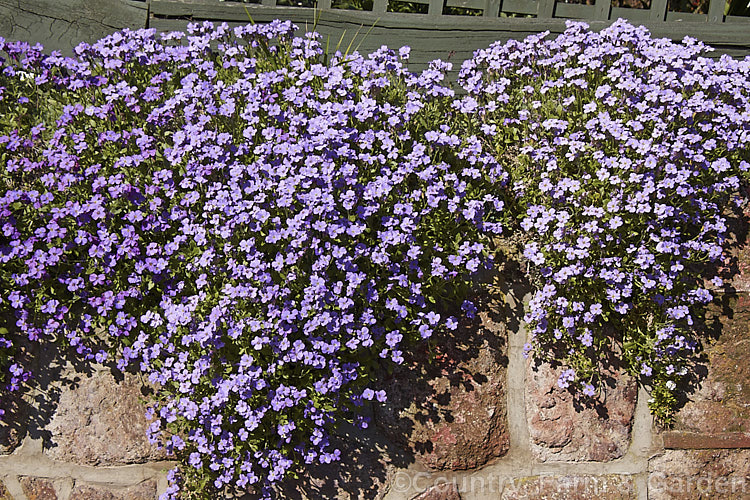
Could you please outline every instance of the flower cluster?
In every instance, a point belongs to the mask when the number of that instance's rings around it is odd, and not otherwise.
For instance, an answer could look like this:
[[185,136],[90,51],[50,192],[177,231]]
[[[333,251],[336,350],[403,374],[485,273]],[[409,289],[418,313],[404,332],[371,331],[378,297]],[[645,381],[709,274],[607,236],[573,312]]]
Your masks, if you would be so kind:
[[[276,22],[262,26],[190,25],[187,32],[157,34],[154,30],[124,31],[76,49],[76,57],[45,56],[24,44],[0,43],[9,58],[4,62],[0,111],[10,111],[0,133],[3,192],[0,198],[0,223],[5,238],[0,247],[0,305],[10,330],[0,339],[8,349],[18,340],[54,339],[74,347],[83,358],[143,372],[157,389],[157,402],[149,409],[150,437],[184,460],[166,496],[178,495],[179,481],[210,476],[209,488],[252,488],[266,493],[296,463],[327,463],[340,457],[327,438],[332,425],[345,418],[367,424],[356,412],[367,400],[386,400],[372,375],[381,363],[400,363],[405,345],[428,338],[439,328],[456,329],[457,319],[444,313],[444,302],[461,297],[476,272],[493,264],[486,242],[501,231],[497,214],[504,209],[498,190],[508,176],[475,137],[461,138],[440,122],[453,92],[442,84],[448,64],[436,62],[421,74],[410,74],[403,65],[409,53],[383,48],[367,56],[324,53],[315,33],[295,38],[292,23]],[[15,362],[7,368],[12,390],[29,372]],[[468,301],[462,309],[472,315],[476,309]]]
[[677,45],[620,21],[597,34],[576,22],[553,41],[542,35],[490,46],[463,64],[458,81],[465,91],[456,96],[444,81],[451,64],[435,61],[419,75],[407,71],[408,47],[395,52],[385,47],[369,55],[325,53],[315,33],[296,38],[293,24],[278,21],[262,26],[190,25],[187,32],[124,31],[77,49],[73,59],[0,38],[0,212],[0,398],[28,383],[31,374],[17,353],[28,341],[51,340],[71,347],[85,359],[143,373],[157,390],[148,412],[150,438],[181,458],[181,468],[170,472],[169,498],[179,496],[180,486],[251,489],[265,495],[298,463],[328,463],[341,457],[329,443],[329,431],[343,418],[366,426],[360,407],[387,398],[374,376],[383,364],[402,363],[404,350],[441,329],[457,329],[458,319],[446,311],[475,316],[476,307],[464,298],[479,271],[493,266],[493,241],[502,232],[523,235],[522,257],[535,269],[538,286],[526,310],[532,337],[527,348],[566,364],[557,385],[596,396],[598,363],[614,352],[630,372],[653,386],[653,413],[666,420],[676,404],[674,393],[699,349],[701,313],[713,294],[705,263],[720,263],[729,242],[728,211],[748,170],[750,62],[698,57],[704,46],[690,38]]
[[[619,21],[599,33],[591,32],[585,24],[569,22],[566,32],[552,40],[544,33],[519,42],[496,43],[464,63],[458,80],[468,94],[455,105],[480,124],[484,144],[494,144],[499,156],[516,155],[517,160],[506,165],[518,209],[519,230],[525,237],[524,257],[537,271],[541,283],[529,303],[525,320],[530,324],[532,339],[526,348],[568,364],[558,383],[563,388],[572,384],[593,395],[597,363],[615,351],[629,371],[653,386],[652,411],[666,419],[676,402],[672,391],[686,375],[699,343],[701,313],[712,297],[708,263],[720,263],[728,242],[727,207],[742,201],[736,196],[749,167],[747,146],[750,139],[750,60],[737,61],[725,55],[716,60],[698,56],[708,48],[688,37],[681,44],[651,38],[647,30]],[[713,286],[721,286],[721,280],[715,276]]]

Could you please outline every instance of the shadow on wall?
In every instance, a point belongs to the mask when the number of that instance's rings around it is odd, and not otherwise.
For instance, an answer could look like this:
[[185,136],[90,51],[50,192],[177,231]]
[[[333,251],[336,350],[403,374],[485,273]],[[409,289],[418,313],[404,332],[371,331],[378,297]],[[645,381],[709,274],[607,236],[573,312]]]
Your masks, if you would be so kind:
[[36,440],[41,440],[45,449],[53,448],[52,435],[46,428],[50,422],[57,408],[63,390],[75,390],[83,377],[89,377],[94,373],[91,364],[81,359],[71,350],[61,350],[59,346],[48,340],[31,342],[27,340],[21,342],[22,349],[18,357],[34,373],[29,390],[12,392],[8,400],[4,401],[6,413],[0,427],[0,453],[9,453],[19,446],[26,436]]
[[[723,287],[715,291],[713,301],[709,306],[705,317],[695,319],[698,331],[705,332],[701,347],[705,349],[708,343],[715,341],[724,333],[728,325],[723,323],[720,318],[724,317],[731,321],[734,315],[734,300],[739,293],[750,291],[745,282],[750,275],[750,254],[747,247],[750,228],[750,204],[739,206],[732,203],[724,212],[728,229],[729,241],[725,246],[724,260],[721,265],[705,264],[704,276],[718,275],[724,282]],[[708,374],[708,356],[702,351],[700,356],[689,372],[691,376],[677,394],[679,398],[679,408],[683,408],[690,400],[691,395],[697,391]],[[742,197],[750,198],[750,189],[746,186],[742,188]]]
[[[516,262],[510,262],[500,270],[483,277],[497,293],[474,297],[479,313],[473,320],[464,320],[455,331],[440,332],[404,355],[404,365],[389,369],[383,364],[379,378],[389,397],[385,404],[374,403],[367,411],[374,424],[363,430],[350,425],[340,426],[331,444],[341,450],[343,459],[337,463],[306,467],[299,480],[288,481],[280,490],[281,498],[298,499],[337,498],[342,499],[367,498],[380,499],[387,493],[389,483],[397,469],[410,467],[415,461],[430,470],[458,470],[479,467],[507,453],[509,446],[506,416],[505,374],[507,366],[507,330],[519,329],[523,311],[522,298],[530,288]],[[501,300],[510,295],[517,299]]]
[[347,424],[341,426],[332,438],[331,445],[341,451],[342,461],[321,465],[307,466],[301,473],[298,479],[288,479],[279,488],[279,497],[286,499],[357,499],[361,498],[380,499],[387,493],[389,485],[397,468],[406,468],[414,461],[413,456],[399,447],[380,433],[372,425],[367,429],[359,429],[352,425]]
[[[384,370],[380,378],[389,398],[386,403],[375,407],[375,423],[386,435],[414,454],[423,465],[433,470],[474,468],[505,454],[509,446],[507,433],[505,383],[507,363],[507,332],[519,318],[509,303],[485,294],[473,298],[479,312],[476,318],[462,320],[456,330],[436,333],[427,342],[417,345],[412,352],[406,353],[404,364],[390,370]],[[497,274],[490,277],[497,284],[501,277]]]
[[[312,466],[305,469],[299,479],[285,482],[280,492],[283,498],[383,498],[397,469],[406,468],[417,462],[429,470],[462,470],[480,467],[505,455],[510,447],[506,413],[507,331],[518,331],[523,313],[523,297],[532,289],[519,262],[510,258],[496,271],[481,279],[490,286],[490,292],[475,298],[479,312],[476,318],[462,322],[455,331],[440,333],[406,353],[404,365],[389,370],[384,366],[379,377],[389,396],[388,402],[369,409],[373,425],[363,430],[343,424],[333,436],[333,446],[341,450],[343,460],[332,464]],[[24,346],[24,356],[31,358],[35,387],[24,399],[18,398],[10,402],[6,419],[0,426],[0,453],[10,453],[27,436],[42,441],[47,449],[54,447],[48,427],[63,392],[79,387],[84,378],[92,375],[92,367],[70,352],[61,352],[53,344],[30,342]],[[705,324],[706,343],[718,338],[726,328],[714,313],[732,318],[732,300],[737,293],[750,291],[750,253],[742,250],[747,239],[750,210],[732,206],[726,214],[731,236],[727,258],[716,270],[728,284],[718,293]],[[709,371],[705,355],[694,367],[682,404],[686,403]],[[594,407],[600,418],[607,419],[605,404],[579,403],[577,410]],[[601,361],[612,370],[618,368],[617,357]],[[609,385],[616,383],[613,377],[604,381]],[[710,276],[713,269],[705,268],[704,273]]]

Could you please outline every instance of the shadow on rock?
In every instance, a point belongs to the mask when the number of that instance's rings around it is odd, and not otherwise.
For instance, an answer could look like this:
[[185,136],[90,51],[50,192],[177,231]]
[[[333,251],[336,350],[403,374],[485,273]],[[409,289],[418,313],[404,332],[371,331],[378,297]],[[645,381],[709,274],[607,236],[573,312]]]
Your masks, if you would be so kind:
[[507,453],[509,444],[506,404],[507,330],[518,327],[522,306],[520,298],[514,300],[509,296],[522,297],[528,286],[520,287],[516,281],[518,270],[516,265],[515,272],[508,267],[481,277],[491,291],[479,293],[472,299],[479,311],[475,318],[462,320],[456,330],[437,333],[405,355],[404,364],[381,374],[379,378],[388,395],[388,402],[374,407],[376,425],[387,435],[406,450],[413,453],[420,463],[431,470],[464,470],[482,466]]
[[353,425],[345,424],[340,426],[332,436],[331,445],[341,451],[341,461],[328,464],[318,464],[306,466],[298,479],[287,479],[279,489],[279,498],[307,500],[328,499],[350,500],[359,499],[382,499],[390,488],[390,483],[397,469],[406,468],[415,461],[413,456],[396,445],[374,426],[370,426],[366,429],[360,429]]
[[93,371],[89,363],[82,360],[72,351],[62,349],[50,340],[30,341],[24,337],[15,339],[14,345],[19,346],[15,358],[24,366],[29,368],[33,376],[21,390],[10,393],[4,401],[6,413],[0,425],[0,453],[10,453],[28,436],[36,440],[42,440],[45,447],[55,446],[51,440],[51,434],[46,428],[55,412],[63,389],[75,389],[83,376],[91,376]]
[[[681,410],[693,400],[694,396],[698,397],[709,374],[710,359],[705,351],[723,337],[733,325],[738,296],[750,291],[750,245],[748,245],[748,236],[750,229],[750,202],[743,205],[729,203],[722,214],[726,220],[728,237],[724,244],[723,260],[718,263],[695,264],[700,267],[692,275],[706,277],[719,276],[724,283],[720,286],[713,285],[705,278],[703,285],[713,291],[714,300],[705,307],[694,307],[694,331],[698,333],[695,339],[699,344],[697,354],[687,370],[675,395],[678,402],[677,408]],[[750,199],[750,190],[744,185],[741,194],[745,199]]]

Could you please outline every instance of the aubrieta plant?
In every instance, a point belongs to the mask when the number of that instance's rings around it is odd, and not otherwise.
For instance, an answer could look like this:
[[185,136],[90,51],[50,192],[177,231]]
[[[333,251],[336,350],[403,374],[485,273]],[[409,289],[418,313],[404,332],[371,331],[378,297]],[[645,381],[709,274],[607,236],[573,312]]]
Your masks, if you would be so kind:
[[480,123],[483,144],[494,146],[497,156],[515,158],[503,164],[510,176],[517,229],[525,237],[524,257],[537,272],[539,284],[528,305],[525,321],[530,325],[531,339],[526,350],[566,364],[557,385],[574,388],[591,397],[598,391],[598,363],[614,352],[625,369],[651,388],[650,409],[661,421],[669,422],[678,403],[675,390],[688,377],[700,343],[700,320],[713,296],[710,289],[723,285],[719,276],[706,275],[712,264],[721,264],[728,239],[727,210],[731,203],[740,204],[739,184],[747,177],[750,134],[750,60],[737,61],[727,56],[714,60],[698,56],[708,48],[688,37],[681,44],[651,38],[647,30],[619,21],[598,33],[590,32],[586,24],[569,22],[565,33],[550,41],[544,33],[519,42],[498,43],[476,53],[462,68],[458,79],[468,95],[453,104],[469,123]]
[[77,49],[75,58],[43,54],[40,47],[0,41],[5,56],[0,69],[0,225],[0,299],[3,394],[20,388],[32,375],[16,354],[31,341],[53,341],[74,348],[82,358],[142,373],[155,387],[148,435],[181,459],[164,498],[211,496],[223,488],[250,489],[265,497],[300,464],[328,463],[342,457],[329,443],[330,432],[344,419],[366,426],[360,407],[387,398],[375,375],[403,361],[404,350],[441,329],[458,329],[459,315],[474,316],[477,308],[466,297],[480,270],[494,267],[493,242],[501,233],[522,235],[538,286],[525,317],[533,332],[529,349],[567,365],[558,385],[596,395],[598,361],[614,351],[627,369],[652,387],[652,412],[667,421],[676,404],[675,391],[699,347],[698,315],[712,298],[701,263],[720,260],[728,238],[724,209],[736,198],[747,164],[749,62],[699,58],[703,45],[687,39],[682,45],[650,38],[647,32],[620,21],[597,35],[578,22],[553,41],[541,36],[489,47],[464,64],[458,80],[464,91],[457,97],[444,80],[450,64],[437,61],[419,75],[407,71],[408,51],[383,48],[370,55],[325,53],[315,33],[296,38],[293,24],[277,21],[264,26],[189,25],[187,32],[124,31]]
[[[2,311],[14,320],[2,340],[10,350],[17,339],[54,339],[74,347],[82,357],[99,362],[112,359],[120,369],[138,369],[157,389],[157,399],[148,412],[150,437],[183,460],[165,497],[207,492],[228,487],[254,490],[264,495],[298,463],[326,463],[339,459],[340,451],[329,446],[329,429],[344,419],[367,425],[357,411],[368,400],[386,400],[373,375],[383,365],[402,362],[404,345],[429,338],[437,328],[457,329],[458,319],[443,312],[447,303],[471,317],[477,308],[464,297],[475,273],[492,265],[486,235],[500,233],[497,213],[503,209],[500,190],[506,176],[497,161],[474,140],[464,141],[439,121],[453,92],[441,84],[447,64],[436,62],[418,76],[404,69],[409,50],[326,56],[315,33],[296,39],[291,22],[235,27],[191,24],[186,33],[156,34],[154,30],[125,31],[76,49],[77,58],[48,57],[23,44],[2,44],[8,56],[4,66],[2,112],[8,114],[0,138],[3,166],[0,223],[3,230]],[[6,367],[12,390],[29,371],[15,362]],[[53,118],[46,122],[31,106],[47,98]]]

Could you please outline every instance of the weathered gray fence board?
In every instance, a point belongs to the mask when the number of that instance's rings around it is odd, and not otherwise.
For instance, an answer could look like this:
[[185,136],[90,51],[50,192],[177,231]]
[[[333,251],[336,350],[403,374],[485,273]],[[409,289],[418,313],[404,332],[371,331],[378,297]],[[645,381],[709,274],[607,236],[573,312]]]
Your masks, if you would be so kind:
[[443,4],[442,0],[430,0],[428,6],[428,16],[432,17],[436,17],[441,15],[443,10]]
[[[211,20],[246,21],[249,13],[256,22],[267,22],[276,18],[312,23],[316,15],[329,22],[338,23],[343,27],[375,25],[392,29],[411,29],[417,31],[431,31],[436,37],[440,32],[453,31],[450,36],[469,36],[471,32],[484,31],[495,33],[532,33],[548,30],[554,33],[564,30],[565,19],[475,17],[471,16],[434,16],[390,13],[380,16],[371,12],[351,11],[332,9],[316,13],[313,9],[275,6],[272,10],[259,5],[224,2],[219,3],[208,0],[177,1],[173,0],[152,0],[151,5],[152,20],[163,17],[182,17],[200,20],[207,19]],[[669,20],[681,20],[676,22],[660,22],[652,19],[653,11],[636,9],[614,8],[611,17],[626,16],[636,21],[641,21],[656,35],[679,39],[686,35],[694,36],[710,43],[725,43],[736,42],[742,45],[750,44],[750,31],[736,26],[731,28],[727,23],[719,27],[713,23],[705,23],[707,15],[670,12],[665,16]],[[555,15],[576,18],[587,16],[593,12],[594,6],[558,3],[555,7]],[[503,12],[509,9],[514,11],[533,10],[533,4],[524,0],[507,0],[502,3]],[[594,30],[610,25],[612,21],[586,21]],[[655,7],[662,3],[655,0]]]
[[495,18],[499,16],[500,12],[500,8],[501,0],[486,0],[486,4],[483,10],[483,17],[493,17]]
[[[471,56],[475,49],[486,47],[496,40],[507,40],[511,38],[509,34],[487,33],[475,33],[458,43],[456,38],[461,32],[444,32],[437,37],[421,30],[392,30],[376,27],[372,28],[357,26],[352,26],[344,31],[340,25],[320,21],[314,29],[321,34],[324,46],[327,42],[332,51],[341,39],[340,50],[344,51],[349,46],[353,50],[357,48],[361,54],[376,49],[385,44],[392,48],[397,48],[408,44],[412,49],[411,62],[422,64],[438,58],[452,61],[457,67],[467,57]],[[151,26],[161,31],[184,30],[188,21],[171,19],[154,19]],[[312,30],[313,26],[297,23],[301,31]],[[233,27],[244,23],[228,23]],[[519,34],[524,37],[533,32]]]
[[558,18],[582,19],[592,18],[594,14],[594,5],[559,3],[556,8],[555,13]]
[[458,7],[463,8],[480,10],[484,10],[486,4],[486,0],[447,0],[446,5],[450,7]]
[[715,1],[710,2],[708,12],[707,14],[709,22],[714,22],[718,23],[723,21],[725,2]]
[[750,23],[750,18],[746,17],[736,16],[726,16],[725,18],[725,22],[728,23]]
[[321,12],[303,8],[285,7],[266,8],[258,5],[232,5],[230,9],[218,13],[204,3],[192,5],[180,15],[175,2],[156,0],[151,3],[152,20],[165,17],[191,18],[195,20],[236,21],[249,22],[248,13],[255,22],[268,22],[274,19],[290,19],[296,23],[303,22],[313,23],[317,20],[336,23],[344,27],[375,26],[393,29],[411,29],[415,31],[434,31],[436,36],[447,31],[451,32],[449,36],[464,34],[468,36],[477,31],[484,31],[488,33],[515,32],[537,32],[549,29],[556,31],[564,30],[564,20],[560,19],[555,20],[503,18],[500,26],[497,19],[478,17],[446,16],[433,17],[416,14],[398,14],[394,13],[381,17],[371,12],[364,12],[333,9]]
[[[650,14],[649,19],[652,21],[665,21],[668,5],[668,0],[652,0],[649,11]],[[713,4],[714,3],[719,3],[714,0]]]
[[[448,38],[454,49],[475,49],[477,43],[488,42],[495,39],[520,38],[530,34],[548,30],[552,33],[559,33],[565,30],[565,19],[461,17],[457,16],[441,16],[435,17],[413,14],[391,15],[380,17],[370,12],[356,12],[340,10],[315,11],[311,9],[276,7],[272,9],[260,6],[224,3],[222,12],[209,8],[216,5],[208,0],[197,0],[189,3],[170,0],[151,0],[151,24],[158,29],[157,20],[167,16],[174,17],[181,12],[194,20],[231,20],[241,22],[248,22],[248,11],[254,22],[268,22],[277,18],[291,20],[300,26],[313,26],[317,20],[318,26],[329,26],[338,30],[339,34],[344,30],[351,34],[359,29],[363,33],[374,26],[369,35],[391,45],[391,40],[402,39],[420,40],[427,39],[434,45],[440,38]],[[674,13],[670,13],[667,17],[679,15],[685,21],[669,23],[649,20],[642,22],[656,37],[665,37],[677,40],[689,35],[719,48],[724,45],[750,48],[750,30],[741,22],[729,22],[719,25],[705,22],[707,16]],[[581,12],[594,6],[570,4],[557,4],[555,12],[572,8]],[[610,25],[612,21],[586,21],[595,31]],[[649,11],[643,11],[644,18],[648,15]],[[636,9],[620,9],[631,11],[635,13]],[[502,4],[509,4],[512,0],[507,0]]]
[[[302,29],[317,29],[335,45],[344,34],[343,49],[358,32],[352,47],[359,45],[361,53],[386,44],[392,47],[412,46],[412,60],[418,67],[435,58],[451,58],[457,68],[465,57],[497,40],[521,39],[528,35],[545,31],[555,34],[564,31],[566,18],[584,19],[595,31],[608,26],[618,17],[625,17],[648,28],[654,36],[680,40],[687,34],[717,48],[716,54],[744,55],[750,53],[750,19],[732,16],[717,21],[718,3],[711,8],[712,22],[706,22],[709,16],[666,11],[667,0],[653,0],[651,10],[610,7],[609,0],[600,0],[593,5],[559,3],[552,0],[448,0],[447,5],[483,10],[483,16],[442,16],[442,0],[414,0],[430,7],[432,14],[407,14],[386,12],[387,0],[374,0],[375,12],[325,8],[321,10],[273,5],[277,0],[260,0],[254,4],[227,1],[203,0],[0,0],[0,35],[8,39],[22,39],[42,42],[48,50],[59,49],[68,54],[79,41],[91,42],[118,29],[150,26],[162,31],[184,29],[189,21],[228,22],[239,25],[253,21],[263,23],[278,19],[290,19]],[[501,11],[539,15],[535,18],[497,17]],[[327,7],[332,0],[323,0]]]
[[612,6],[611,0],[596,0],[594,6],[594,13],[593,18],[599,20],[608,20],[610,17],[610,13]]
[[22,40],[42,43],[47,50],[59,50],[70,53],[75,46],[82,41],[93,42],[117,30],[128,28],[136,29],[144,27],[147,21],[147,3],[124,0],[0,0],[0,36],[10,40]]
[[545,20],[553,17],[556,4],[555,0],[538,0],[537,5],[538,8],[536,14],[537,18]]
[[749,55],[750,55],[749,49],[746,47],[740,47],[736,48],[722,48],[720,52],[710,56],[713,57],[717,57],[720,55],[727,55],[737,59],[743,59]]
[[380,16],[368,11],[351,11],[340,9],[334,9],[323,11],[293,7],[277,7],[270,9],[254,4],[228,3],[216,3],[210,0],[198,0],[190,3],[171,0],[152,0],[151,5],[152,18],[169,17],[178,17],[198,19],[236,21],[248,21],[248,12],[253,20],[265,22],[274,19],[291,19],[295,21],[299,19],[314,21],[316,15],[331,21],[356,25],[370,26],[375,24],[392,28],[407,28],[430,31],[436,30],[443,31],[447,29],[463,32],[471,32],[479,30],[496,32],[509,31],[539,32],[551,28],[564,27],[564,19],[553,19],[489,18],[469,16],[439,16],[435,17],[418,14],[410,14],[390,13],[386,16]]
[[503,12],[509,13],[526,14],[536,14],[538,7],[537,8],[538,0],[504,0],[501,7]]
[[705,23],[707,20],[707,14],[697,14],[678,12],[673,12],[669,11],[666,16],[666,22],[687,22],[696,23],[700,22]]
[[[454,70],[448,75],[454,80],[463,60],[470,58],[475,50],[487,47],[496,40],[502,42],[512,39],[520,39],[540,31],[531,29],[527,31],[475,31],[465,32],[457,29],[436,31],[428,31],[417,29],[396,29],[377,26],[371,29],[358,25],[348,24],[345,34],[341,23],[329,21],[324,14],[315,28],[323,37],[324,42],[328,37],[330,49],[334,48],[344,34],[341,51],[351,44],[352,49],[358,48],[360,53],[367,53],[385,44],[394,49],[404,45],[411,46],[412,52],[409,67],[414,71],[419,71],[425,68],[429,61],[436,59],[449,60],[454,64]],[[731,34],[724,34],[721,41],[718,34],[714,34],[712,44],[718,50],[708,55],[716,57],[725,52],[735,57],[742,57],[750,53],[750,41],[743,44],[737,43]],[[707,30],[706,24],[684,23],[681,31],[668,33],[654,30],[654,37],[668,36],[673,39],[680,40],[686,35],[695,36],[702,29]],[[175,19],[165,20],[152,19],[152,26],[160,30],[184,29],[188,21]],[[306,28],[304,24],[292,18],[302,31]],[[556,26],[558,32],[564,29],[564,24]],[[311,22],[306,29],[313,29]]]
[[652,13],[650,9],[639,9],[615,7],[612,7],[611,12],[611,18],[615,19],[622,18],[627,19],[633,23],[641,24],[650,20]]

